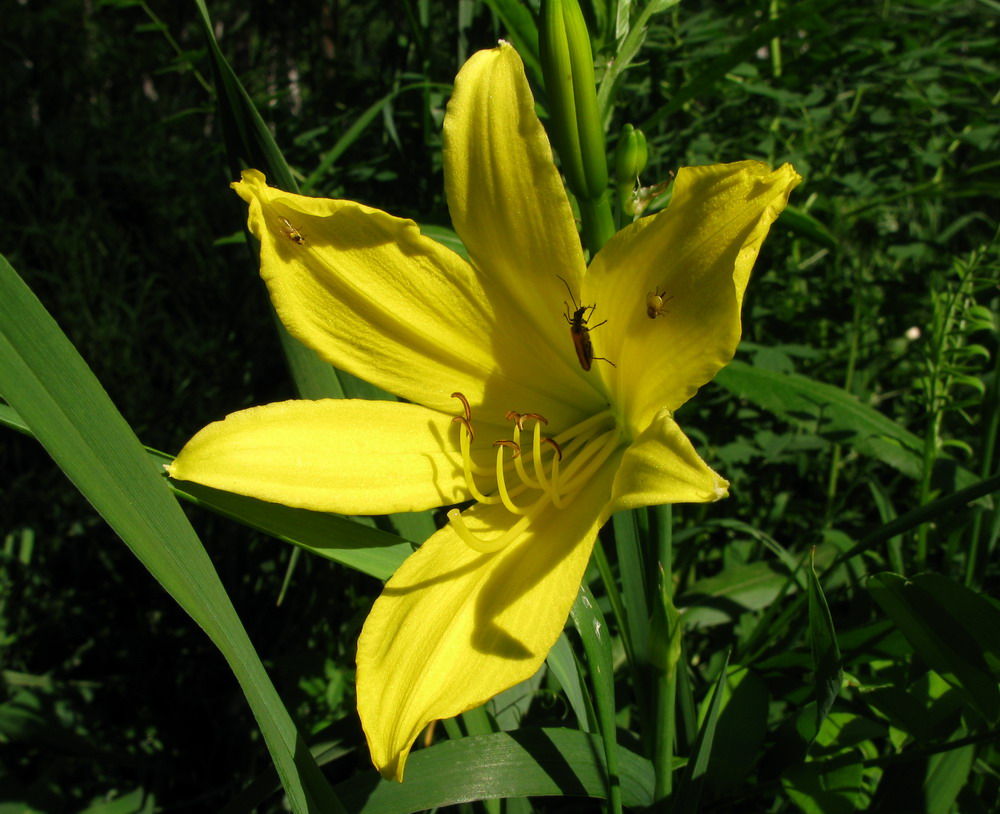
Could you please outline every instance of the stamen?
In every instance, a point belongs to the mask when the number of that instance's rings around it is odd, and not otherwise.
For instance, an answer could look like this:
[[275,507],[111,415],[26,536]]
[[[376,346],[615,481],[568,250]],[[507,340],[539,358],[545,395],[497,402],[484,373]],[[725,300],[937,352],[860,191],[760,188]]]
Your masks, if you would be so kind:
[[458,509],[451,509],[447,514],[452,526],[461,539],[472,549],[483,554],[493,553],[506,547],[517,535],[528,521],[529,517],[522,517],[509,529],[492,540],[484,540],[474,535],[468,528]]
[[491,540],[485,540],[472,533],[468,528],[461,513],[458,509],[452,509],[448,511],[447,516],[457,534],[470,548],[481,553],[491,553],[501,550],[520,535],[528,523],[549,500],[548,495],[544,494],[534,502],[509,529]]
[[460,416],[454,416],[451,423],[460,423],[465,427],[470,441],[474,441],[475,435],[470,421],[468,418]]
[[516,461],[520,458],[520,447],[512,441],[505,439],[494,442],[494,444],[497,448],[496,473],[497,485],[500,499],[508,510],[515,514],[526,514],[525,510],[513,503],[506,487],[506,482],[504,474],[503,453],[504,448],[512,448],[514,451],[513,455]]
[[471,422],[471,407],[466,397],[460,392],[453,392],[451,395],[452,398],[456,398],[460,400],[464,409],[464,417],[467,422]]
[[593,474],[610,456],[619,445],[620,439],[620,431],[616,428],[609,431],[603,436],[604,442],[599,449],[596,441],[585,449],[567,468],[574,468],[575,470],[568,478],[567,482],[563,488],[564,493],[572,492],[583,485]]
[[[459,399],[463,406],[464,416],[454,416],[451,422],[463,424],[467,435],[462,437],[463,462],[466,472],[466,479],[470,480],[469,472],[481,475],[488,475],[492,471],[488,468],[478,465],[471,457],[470,447],[475,438],[475,433],[471,421],[471,409],[468,401],[462,393],[456,392],[451,396]],[[470,491],[475,495],[478,491],[474,484],[470,484]]]
[[552,482],[546,477],[542,460],[542,453],[541,444],[547,443],[553,446],[559,459],[563,456],[557,443],[549,437],[541,438],[541,423],[535,423],[533,438],[533,463],[535,474],[538,480],[538,487],[549,493],[557,507],[561,505],[557,490],[553,485],[558,472],[558,461],[554,459],[553,464],[555,475]]
[[515,422],[513,431],[515,444],[521,445],[521,433],[525,419],[535,419],[534,468],[535,466],[537,480],[530,477],[525,467],[521,456],[515,455],[514,462],[517,473],[524,484],[530,488],[543,488],[544,476],[538,477],[539,460],[537,439],[541,423],[548,424],[547,420],[543,416],[534,413],[520,414],[512,410],[506,414],[507,419]]
[[567,504],[563,499],[562,488],[560,478],[560,471],[561,455],[557,455],[552,459],[551,476],[551,496],[553,504],[556,508],[562,508]]
[[520,446],[517,442],[506,439],[502,439],[494,442],[493,447],[505,447],[513,449],[513,458],[519,458],[521,454]]
[[603,424],[609,419],[613,420],[613,415],[609,409],[596,414],[558,435],[555,440],[561,445],[565,445],[569,440],[578,438],[585,434],[591,435]]
[[[449,511],[448,516],[459,537],[476,552],[489,553],[501,550],[523,532],[528,519],[549,502],[559,509],[572,502],[588,480],[608,460],[620,443],[620,431],[611,410],[592,415],[554,437],[542,436],[541,427],[548,424],[547,418],[537,413],[521,413],[510,409],[506,414],[507,420],[513,422],[512,439],[503,439],[493,442],[497,450],[494,471],[478,465],[472,460],[471,446],[475,437],[469,400],[458,391],[451,395],[462,403],[463,415],[453,417],[453,422],[461,424],[460,439],[464,474],[470,495],[478,502],[490,505],[501,503],[510,513],[520,516],[514,525],[491,540],[484,540],[470,531],[458,510]],[[496,475],[496,492],[487,496],[475,485],[474,475]],[[531,465],[525,463],[526,454],[522,442],[522,433],[528,419],[533,419]],[[515,504],[514,499],[531,488],[541,493],[528,508]],[[544,459],[544,444],[553,448],[550,461]],[[516,473],[518,480],[508,487],[508,478]],[[512,450],[509,460],[505,460],[504,448]],[[565,471],[560,471],[566,461]]]
[[534,419],[539,423],[547,425],[549,421],[539,414],[533,413],[519,414],[516,422],[518,429],[523,430],[523,422],[527,419]]
[[470,433],[461,433],[461,447],[465,480],[470,493],[475,500],[482,503],[493,504],[500,502],[500,498],[496,496],[485,496],[478,489],[475,483],[473,472],[474,464],[471,457],[470,440]]
[[547,443],[553,447],[560,461],[563,456],[562,451],[559,445],[553,438],[549,437],[541,438],[541,443]]

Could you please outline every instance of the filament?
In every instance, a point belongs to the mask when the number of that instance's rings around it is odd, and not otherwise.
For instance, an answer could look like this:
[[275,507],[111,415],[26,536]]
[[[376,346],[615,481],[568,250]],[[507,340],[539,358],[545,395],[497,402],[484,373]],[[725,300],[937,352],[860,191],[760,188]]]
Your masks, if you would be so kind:
[[[518,518],[508,529],[487,540],[472,532],[457,508],[448,512],[448,519],[461,540],[478,553],[493,553],[501,550],[521,535],[530,519],[546,504],[562,509],[572,502],[586,483],[606,462],[620,445],[621,433],[611,412],[606,410],[591,416],[553,437],[542,436],[542,427],[549,422],[540,414],[508,411],[505,418],[513,423],[511,437],[494,441],[496,449],[495,465],[492,469],[478,465],[472,459],[471,443],[475,438],[470,402],[462,393],[453,393],[462,405],[462,414],[452,419],[460,425],[460,443],[465,480],[470,496],[479,503],[493,505],[500,504]],[[530,490],[540,493],[529,506],[519,505],[514,499]],[[481,490],[475,480],[476,475],[495,478],[495,489]],[[532,420],[530,453],[526,445],[523,431],[527,420]],[[505,448],[511,450],[510,456],[505,456]]]

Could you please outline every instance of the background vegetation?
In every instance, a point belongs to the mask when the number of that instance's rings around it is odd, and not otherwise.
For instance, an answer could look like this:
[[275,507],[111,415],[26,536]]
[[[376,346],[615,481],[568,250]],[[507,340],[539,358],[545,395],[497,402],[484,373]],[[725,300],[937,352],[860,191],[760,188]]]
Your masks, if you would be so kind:
[[[685,677],[698,704],[705,698],[727,652],[753,675],[742,687],[763,717],[725,723],[702,803],[705,810],[909,811],[913,784],[925,789],[949,739],[972,738],[936,811],[989,811],[1000,792],[995,720],[924,664],[861,585],[865,574],[935,572],[991,601],[997,586],[998,512],[985,498],[898,535],[880,532],[898,516],[996,473],[998,398],[997,357],[1000,7],[990,0],[916,0],[867,4],[752,2],[677,4],[654,16],[611,123],[609,144],[625,122],[644,128],[652,149],[643,184],[665,182],[679,166],[752,158],[793,164],[806,179],[766,244],[749,290],[740,367],[703,391],[678,417],[710,462],[733,482],[733,498],[720,504],[674,509],[678,604],[689,606]],[[199,427],[235,409],[294,396],[255,264],[242,239],[243,206],[227,188],[234,174],[225,154],[205,47],[193,3],[21,1],[6,4],[0,24],[0,96],[4,112],[0,247],[75,344],[144,444],[173,453]],[[242,693],[218,651],[116,538],[33,439],[3,429],[0,573],[0,811],[207,811],[220,809],[271,763]],[[441,178],[440,123],[454,74],[469,54],[510,34],[499,12],[514,4],[471,0],[236,2],[210,3],[219,42],[309,193],[348,197],[430,225],[449,225]],[[367,576],[315,557],[301,557],[285,587],[292,548],[198,509],[190,515],[286,705],[303,733],[346,745],[330,773],[337,780],[369,766],[353,707],[351,680],[356,633],[381,584]],[[824,584],[850,685],[835,706],[841,729],[820,744],[827,756],[862,755],[858,793],[829,802],[783,751],[812,690],[810,644],[795,568],[815,545],[825,566],[874,533],[863,552],[826,573]],[[854,425],[803,395],[801,403],[744,376],[747,368],[836,386],[917,439],[864,446]],[[550,683],[539,691],[530,722],[569,725],[572,716]],[[932,745],[919,765],[878,760],[906,744]],[[623,670],[619,691],[623,744],[635,709]],[[692,704],[680,744],[689,744],[697,727]],[[597,37],[598,62],[615,44]]]

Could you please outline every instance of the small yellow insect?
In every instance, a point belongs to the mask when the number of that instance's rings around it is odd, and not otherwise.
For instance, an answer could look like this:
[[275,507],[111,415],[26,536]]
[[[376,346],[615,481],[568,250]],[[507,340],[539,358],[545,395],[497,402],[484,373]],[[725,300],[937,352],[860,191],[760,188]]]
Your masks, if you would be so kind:
[[674,297],[665,297],[665,292],[658,292],[654,290],[653,292],[648,292],[646,296],[646,309],[647,315],[650,319],[654,319],[664,313],[663,309],[665,304]]
[[305,238],[291,223],[287,218],[279,217],[279,221],[281,222],[281,231],[284,236],[299,245],[303,245],[305,242]]

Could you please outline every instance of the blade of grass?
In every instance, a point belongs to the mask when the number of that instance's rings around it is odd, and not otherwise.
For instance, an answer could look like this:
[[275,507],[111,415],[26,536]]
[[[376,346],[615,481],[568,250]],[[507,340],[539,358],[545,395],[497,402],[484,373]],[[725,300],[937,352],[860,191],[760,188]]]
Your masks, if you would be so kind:
[[610,631],[593,595],[586,585],[582,585],[579,595],[571,611],[571,618],[584,646],[584,650],[594,692],[594,699],[607,766],[608,801],[611,810],[620,814],[622,805],[621,780],[619,775],[613,667]]
[[234,671],[258,722],[294,812],[336,812],[344,810],[324,779],[270,681],[205,550],[167,486],[166,481],[79,354],[7,261],[0,255],[0,392],[62,469],[157,580],[208,634]]
[[685,768],[670,810],[672,814],[693,814],[698,810],[700,797],[712,750],[715,732],[718,721],[726,681],[729,658],[727,654],[716,683],[707,714],[693,746],[691,756]]
[[812,552],[810,566],[806,572],[808,583],[809,634],[816,688],[816,716],[814,737],[819,733],[824,721],[839,693],[842,681],[841,656],[830,610],[815,570],[815,547]]
[[442,83],[420,82],[406,85],[396,89],[387,94],[367,108],[341,135],[333,146],[322,157],[317,165],[302,183],[302,192],[308,193],[323,179],[340,156],[353,144],[384,108],[398,96],[408,91],[416,89],[427,90],[434,88],[450,91],[452,86]]

